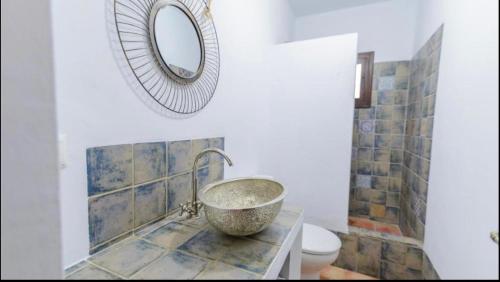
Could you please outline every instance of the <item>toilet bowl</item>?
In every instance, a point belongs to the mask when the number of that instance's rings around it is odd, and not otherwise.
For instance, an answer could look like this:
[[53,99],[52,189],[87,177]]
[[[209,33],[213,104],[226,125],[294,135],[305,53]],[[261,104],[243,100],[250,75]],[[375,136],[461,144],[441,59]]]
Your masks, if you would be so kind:
[[335,234],[321,227],[304,223],[303,226],[302,251],[301,279],[316,280],[320,278],[320,271],[327,266],[332,264],[337,258],[339,254],[341,246],[341,241]]

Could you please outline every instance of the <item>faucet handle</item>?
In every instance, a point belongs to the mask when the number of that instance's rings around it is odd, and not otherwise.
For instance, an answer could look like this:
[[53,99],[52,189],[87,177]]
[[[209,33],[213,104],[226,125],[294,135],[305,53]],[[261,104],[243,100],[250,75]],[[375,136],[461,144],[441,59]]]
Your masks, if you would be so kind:
[[189,201],[188,203],[180,204],[179,203],[180,211],[179,216],[183,216],[184,214],[184,213],[188,212]]
[[179,204],[180,212],[179,211],[179,216],[183,216],[185,211],[184,206],[183,204]]

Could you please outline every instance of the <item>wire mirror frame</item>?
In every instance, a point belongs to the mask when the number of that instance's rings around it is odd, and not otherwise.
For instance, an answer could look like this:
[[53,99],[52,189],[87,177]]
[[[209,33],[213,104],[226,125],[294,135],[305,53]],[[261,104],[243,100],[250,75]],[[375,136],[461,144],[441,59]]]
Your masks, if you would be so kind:
[[[174,113],[190,115],[202,110],[211,100],[217,87],[220,69],[220,57],[217,33],[212,18],[205,15],[207,6],[205,0],[114,0],[113,7],[115,25],[121,48],[135,78],[150,97],[162,107]],[[158,2],[164,2],[184,8],[184,11],[191,13],[190,18],[197,27],[204,51],[204,59],[201,73],[195,81],[178,79],[171,77],[162,66],[162,57],[157,57],[151,36],[150,23],[153,9]]]

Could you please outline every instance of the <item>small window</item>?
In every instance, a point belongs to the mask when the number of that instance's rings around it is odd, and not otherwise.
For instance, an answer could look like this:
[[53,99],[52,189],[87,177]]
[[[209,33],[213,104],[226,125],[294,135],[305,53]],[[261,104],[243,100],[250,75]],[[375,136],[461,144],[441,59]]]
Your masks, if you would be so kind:
[[355,99],[355,108],[370,108],[371,106],[372,83],[373,79],[374,52],[369,52],[365,53],[358,53],[358,61],[356,67],[356,72]]

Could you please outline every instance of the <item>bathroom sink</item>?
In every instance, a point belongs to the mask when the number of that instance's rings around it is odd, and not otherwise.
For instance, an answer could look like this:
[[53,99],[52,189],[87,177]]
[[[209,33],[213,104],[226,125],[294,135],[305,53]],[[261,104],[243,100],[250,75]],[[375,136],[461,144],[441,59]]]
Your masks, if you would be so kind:
[[249,236],[261,232],[272,223],[280,211],[284,199],[286,195],[286,189],[279,183],[272,180],[261,178],[238,178],[213,183],[206,186],[198,193],[198,197],[204,207],[207,220],[213,227],[222,232],[234,236]]

